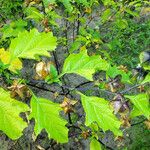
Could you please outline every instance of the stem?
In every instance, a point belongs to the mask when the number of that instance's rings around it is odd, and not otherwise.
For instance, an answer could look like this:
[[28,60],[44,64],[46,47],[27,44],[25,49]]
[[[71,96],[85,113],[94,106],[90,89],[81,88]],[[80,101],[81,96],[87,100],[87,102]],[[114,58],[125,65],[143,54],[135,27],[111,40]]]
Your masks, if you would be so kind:
[[[45,91],[53,93],[54,93],[57,91],[53,91],[49,89],[42,87],[36,85],[31,83],[26,83],[26,85],[39,89]],[[64,96],[66,94],[62,93],[58,93],[59,95],[63,95]]]
[[75,87],[75,88],[79,88],[81,86],[85,85],[89,83],[92,83],[92,81],[86,81],[88,82],[84,82]]
[[73,125],[66,126],[69,128],[75,128],[80,130],[81,131],[83,130],[78,126],[71,124]]
[[58,60],[57,57],[56,52],[55,51],[51,52],[53,53],[54,60],[58,74],[60,74],[59,65],[58,61],[56,60]]
[[138,84],[131,87],[120,92],[120,94],[123,94],[133,89],[143,85],[146,84],[146,83],[142,84]]
[[[78,14],[77,21],[77,31],[76,35],[80,34],[79,33],[80,26],[80,22],[79,17],[80,19],[80,14]],[[79,12],[80,10],[80,5],[79,7]],[[82,16],[81,15],[81,17],[82,17]]]
[[119,94],[118,93],[112,92],[107,90],[99,89],[99,90],[108,94],[115,95]]
[[75,20],[74,18],[73,29],[73,43],[75,39]]
[[95,139],[100,143],[106,148],[110,150],[114,150],[114,149],[110,147],[103,143],[100,139]]
[[68,115],[69,124],[72,124],[71,114],[69,112]]
[[[58,74],[58,78],[60,78],[59,75],[60,77],[59,73],[60,74],[59,66],[60,66],[58,61],[57,56],[55,51],[53,51],[53,55],[56,67]],[[65,95],[65,90],[61,85],[62,90],[65,96],[66,94]]]
[[[68,27],[68,21],[66,18],[66,29],[65,33],[66,41],[66,49],[68,54],[69,54],[68,45],[68,29],[67,31]],[[68,19],[68,11],[67,13],[67,17]]]

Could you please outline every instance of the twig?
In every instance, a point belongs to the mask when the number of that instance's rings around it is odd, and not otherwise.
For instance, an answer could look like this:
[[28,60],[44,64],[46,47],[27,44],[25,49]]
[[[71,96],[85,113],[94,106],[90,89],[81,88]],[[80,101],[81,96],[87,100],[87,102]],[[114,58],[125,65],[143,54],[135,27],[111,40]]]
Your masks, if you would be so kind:
[[136,85],[135,85],[131,87],[120,92],[118,93],[123,94],[131,90],[140,86],[145,85],[143,84],[138,84]]
[[[45,91],[53,93],[57,92],[43,87],[41,87],[31,83],[25,83],[28,85],[35,88]],[[63,93],[57,93],[60,95],[66,95]]]
[[114,149],[108,146],[99,139],[94,138],[106,148],[110,150],[114,150]]
[[84,82],[76,86],[75,89],[80,87],[81,86],[91,83],[93,82],[91,81],[87,81],[85,82]]
[[71,114],[69,112],[68,115],[69,124],[72,124]]
[[71,124],[73,125],[69,125],[66,127],[71,128],[75,128],[80,130],[81,131],[83,130],[78,126]]
[[[66,29],[65,33],[66,41],[66,49],[68,54],[69,54],[68,45],[68,21],[66,18]],[[67,13],[67,17],[68,19],[68,11]]]
[[55,51],[52,52],[54,59],[54,60],[58,74],[60,74],[59,65],[56,53]]
[[[58,74],[59,76],[60,72],[59,67],[59,63],[57,57],[56,52],[53,52],[54,61],[55,63]],[[64,95],[68,95],[65,93],[65,89],[61,86],[62,90],[64,94]]]
[[107,90],[99,89],[99,90],[108,94],[115,95],[120,94],[118,93],[112,92]]

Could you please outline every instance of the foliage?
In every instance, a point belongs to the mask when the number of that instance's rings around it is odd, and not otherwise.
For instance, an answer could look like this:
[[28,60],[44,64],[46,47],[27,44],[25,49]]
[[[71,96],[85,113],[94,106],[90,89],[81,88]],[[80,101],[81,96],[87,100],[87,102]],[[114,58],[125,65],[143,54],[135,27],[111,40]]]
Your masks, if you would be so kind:
[[19,16],[22,12],[22,8],[23,0],[17,0],[14,2],[11,0],[1,0],[0,3],[1,8],[0,13],[1,14],[0,21],[4,21],[8,19],[9,21],[9,19],[13,19],[21,16]]
[[56,47],[56,39],[57,38],[53,37],[52,33],[40,33],[35,29],[33,29],[29,32],[26,31],[19,34],[18,33],[18,37],[12,40],[9,49],[9,51],[11,55],[11,57],[10,61],[14,60],[16,58],[21,58],[36,59],[37,56],[41,55],[45,56],[49,56],[49,53],[46,51],[54,50]]
[[[97,70],[95,69],[100,70],[107,70],[107,69],[109,66],[105,60],[101,59],[101,57],[99,56],[93,56],[89,57],[86,50],[81,51],[80,53],[76,54],[71,54],[66,58],[63,69],[62,74],[62,75],[68,73],[75,73],[80,75],[83,76],[89,80],[93,80],[92,78],[92,74]],[[86,75],[85,73],[86,71]]]
[[22,62],[17,58],[13,59],[10,64],[11,56],[11,53],[9,51],[5,51],[2,47],[0,50],[0,58],[3,64],[6,65],[11,64],[8,66],[8,69],[14,72],[17,70],[23,69],[22,68]]
[[[8,0],[1,5],[7,11],[0,10],[2,18],[0,25],[0,75],[4,85],[10,92],[6,91],[0,87],[0,129],[11,139],[17,139],[21,136],[23,131],[29,124],[32,118],[34,121],[34,132],[37,138],[41,131],[45,130],[49,138],[61,143],[68,143],[69,139],[77,135],[81,135],[79,139],[86,139],[90,141],[89,146],[91,150],[107,147],[101,140],[107,132],[111,131],[119,139],[123,139],[126,128],[132,127],[131,120],[139,116],[143,116],[149,122],[150,117],[149,90],[150,77],[149,68],[150,60],[148,56],[146,68],[138,58],[139,52],[149,48],[150,26],[149,20],[145,19],[142,15],[147,15],[149,11],[148,7],[150,3],[146,1],[133,0],[132,2],[128,1],[100,0],[102,1],[86,0],[29,0],[12,2]],[[80,81],[80,76],[84,77],[86,82],[73,87],[68,84],[67,79],[72,76],[69,74],[77,74],[74,79]],[[45,91],[50,92],[53,98],[48,99],[36,96],[33,92],[34,88]],[[26,78],[27,74],[23,75],[26,59],[30,63],[32,75]],[[132,68],[138,64],[139,61],[143,68],[138,70],[144,70],[144,75],[140,72],[134,74]],[[85,111],[79,115],[85,116],[85,122],[79,117],[75,117],[80,113],[76,104]],[[81,87],[85,85],[88,90],[88,84],[93,87],[89,94]],[[60,105],[57,99],[60,95],[64,99]],[[92,94],[96,87],[99,94]],[[138,82],[138,77],[142,75],[143,78]],[[53,86],[58,87],[58,92]],[[131,92],[135,88],[135,93]],[[9,9],[7,1],[10,5]],[[101,92],[105,92],[104,96]]]
[[[128,25],[125,29],[121,30],[116,28],[110,29],[111,31],[105,35],[104,34],[104,39],[107,39],[108,43],[107,46],[109,50],[109,52],[108,52],[112,57],[112,62],[123,65],[125,64],[132,67],[135,67],[139,60],[136,58],[138,58],[138,54],[144,50],[148,49],[149,47],[149,43],[150,31],[149,33],[150,26],[150,22],[146,20],[145,21],[141,23],[137,23],[136,21],[132,21],[128,19]],[[130,52],[130,56],[129,54]],[[119,56],[121,57],[118,57]],[[129,60],[131,61],[128,61]]]
[[115,135],[120,136],[122,135],[121,131],[119,129],[121,124],[117,119],[113,113],[113,109],[110,108],[109,102],[104,99],[97,97],[88,97],[82,94],[81,95],[81,99],[83,107],[86,113],[86,120],[85,124],[88,126],[90,126],[92,122],[97,122],[100,128],[101,127],[104,131],[109,130],[113,131]]
[[65,125],[67,122],[61,118],[60,119],[59,112],[61,109],[59,105],[60,104],[56,104],[48,100],[43,98],[39,98],[33,95],[32,99],[31,100],[31,111],[30,118],[34,118],[35,120],[35,125],[34,130],[36,135],[37,135],[42,131],[40,130],[45,129],[48,133],[49,138],[52,138],[59,142],[64,143],[64,142],[68,142],[68,130],[65,126]]
[[93,138],[91,141],[90,146],[90,150],[97,150],[97,149],[101,150],[101,148],[100,144],[97,140]]
[[142,112],[140,113],[148,118],[149,118],[150,114],[150,109],[149,100],[149,96],[146,94],[138,94],[140,95],[128,96],[126,94],[127,99],[128,97],[134,105],[134,108],[138,110],[138,112]]
[[22,134],[23,129],[26,127],[27,127],[27,123],[24,121],[23,120],[19,115],[21,112],[25,112],[29,111],[29,109],[27,105],[14,99],[10,98],[10,95],[8,91],[7,93],[4,89],[0,88],[0,95],[1,93],[0,102],[0,130],[4,131],[10,138],[15,139],[19,138]]

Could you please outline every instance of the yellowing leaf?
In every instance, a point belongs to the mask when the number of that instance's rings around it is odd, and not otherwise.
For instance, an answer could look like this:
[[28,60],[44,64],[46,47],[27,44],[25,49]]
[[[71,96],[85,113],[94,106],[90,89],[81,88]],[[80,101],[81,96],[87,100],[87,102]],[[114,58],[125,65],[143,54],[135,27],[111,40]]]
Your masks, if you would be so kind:
[[45,32],[40,33],[37,29],[32,29],[30,32],[26,31],[19,33],[18,37],[12,40],[10,46],[9,51],[11,55],[11,61],[15,59],[16,58],[21,58],[36,59],[38,55],[39,56],[47,56],[49,57],[50,55],[48,51],[53,51],[56,47],[56,38],[54,37],[53,36],[52,32],[45,33]]
[[8,70],[9,69],[11,71],[16,72],[14,71],[18,70],[22,69],[22,62],[17,58],[13,59],[10,64],[11,55],[9,51],[5,51],[2,47],[0,50],[0,59],[3,63],[3,64],[7,65],[5,64],[9,64]]
[[32,99],[31,100],[31,107],[32,111],[30,115],[30,118],[34,118],[35,120],[35,125],[34,130],[37,136],[44,128],[47,131],[49,138],[52,138],[57,141],[61,143],[65,143],[68,142],[68,130],[65,126],[67,122],[59,116],[59,113],[61,109],[59,105],[59,104],[54,103],[51,101],[43,98],[39,98],[33,95]]
[[65,114],[69,113],[74,112],[74,107],[73,109],[74,105],[78,102],[74,100],[70,100],[69,98],[65,97],[63,102],[62,102],[60,106],[61,106],[61,107],[65,113]]
[[89,7],[86,7],[85,10],[85,12],[90,14],[92,11],[93,10]]
[[49,72],[48,67],[47,69],[47,64],[46,63],[41,61],[42,62],[40,62],[36,64],[36,69],[35,67],[36,72],[39,77],[39,78],[44,79],[48,76]]
[[66,59],[64,64],[63,69],[61,76],[67,73],[75,73],[80,75],[86,78],[87,79],[92,81],[93,80],[92,78],[92,74],[97,70],[107,70],[109,66],[108,63],[99,56],[97,55],[93,56],[89,56],[87,55],[87,51],[85,50],[81,51],[79,52],[81,53],[75,54],[70,54]]
[[25,112],[29,110],[28,106],[25,104],[14,99],[10,98],[10,94],[11,93],[7,92],[1,88],[0,89],[0,121],[0,130],[2,130],[6,135],[12,139],[16,139],[20,137],[24,128],[27,127],[27,123],[23,121],[23,119],[19,116],[21,112]]
[[148,120],[144,122],[148,129],[150,130],[150,120]]
[[115,135],[120,136],[122,136],[122,132],[119,130],[121,123],[115,116],[113,113],[113,109],[110,107],[109,102],[102,98],[96,97],[89,97],[84,95],[80,93],[81,97],[82,104],[85,112],[86,114],[86,118],[85,125],[90,126],[92,122],[97,122],[98,126],[104,130],[104,131],[108,130],[112,131]]

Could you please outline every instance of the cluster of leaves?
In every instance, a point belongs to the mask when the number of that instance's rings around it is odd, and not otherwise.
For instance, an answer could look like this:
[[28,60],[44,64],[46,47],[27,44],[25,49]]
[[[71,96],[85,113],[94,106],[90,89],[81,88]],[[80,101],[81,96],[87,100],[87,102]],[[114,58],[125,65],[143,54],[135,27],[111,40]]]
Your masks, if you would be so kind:
[[[150,83],[150,73],[147,74],[144,80],[136,82],[132,79],[135,77],[125,66],[115,66],[110,60],[106,51],[99,48],[103,45],[109,45],[103,41],[103,35],[99,33],[99,28],[90,28],[89,23],[94,19],[90,15],[93,8],[100,4],[105,8],[101,15],[97,14],[102,20],[98,22],[100,27],[109,22],[112,21],[111,23],[117,25],[126,32],[130,28],[126,26],[127,22],[124,18],[126,13],[136,17],[139,7],[135,5],[143,3],[136,1],[133,3],[127,3],[127,6],[123,1],[115,2],[112,0],[104,0],[100,2],[91,0],[77,0],[73,1],[67,0],[52,1],[44,0],[42,1],[25,1],[26,6],[24,12],[25,21],[21,20],[13,22],[8,25],[4,25],[1,30],[2,34],[2,42],[7,41],[7,45],[1,47],[0,52],[1,70],[0,74],[3,77],[9,78],[6,76],[9,71],[9,77],[15,75],[19,80],[14,82],[8,88],[11,92],[7,91],[0,87],[0,128],[6,135],[12,139],[17,139],[21,136],[23,131],[27,126],[32,117],[35,121],[34,130],[36,137],[44,128],[48,134],[48,137],[53,139],[60,143],[64,143],[68,142],[68,133],[69,129],[66,124],[72,124],[72,122],[68,122],[60,115],[60,111],[62,111],[69,116],[74,110],[75,101],[65,98],[61,105],[51,100],[36,96],[31,89],[27,86],[28,81],[24,81],[20,80],[20,71],[23,67],[22,63],[24,59],[33,59],[38,61],[35,68],[35,72],[40,80],[44,80],[45,83],[50,84],[56,83],[63,88],[63,78],[65,74],[76,74],[94,83],[93,76],[93,74],[99,71],[102,75],[99,80],[95,82],[99,89],[110,93],[115,96],[111,102],[105,98],[85,95],[82,91],[79,92],[76,88],[70,89],[80,95],[83,108],[86,115],[85,118],[85,123],[81,126],[88,127],[90,131],[84,131],[79,125],[76,127],[82,130],[82,134],[85,139],[89,138],[91,142],[90,145],[90,149],[100,149],[99,136],[98,132],[101,128],[104,133],[108,130],[112,131],[116,137],[122,137],[124,132],[121,128],[130,127],[130,122],[134,117],[142,115],[147,119],[149,124],[150,115],[149,92],[149,87],[145,86]],[[47,57],[51,57],[50,53],[51,51],[53,55],[58,44],[62,44],[64,40],[64,44],[68,50],[67,57],[64,61],[63,67],[59,70],[57,64],[50,62],[41,61],[41,56]],[[56,38],[53,33],[59,37],[59,27],[56,18],[63,18],[66,22],[77,29],[73,33],[73,42],[70,45],[68,36],[60,38]],[[141,93],[134,95],[129,95],[125,94],[129,89],[125,89],[128,84],[136,88],[140,86]],[[65,14],[68,18],[64,18],[55,12],[63,6],[66,10]],[[26,97],[30,102],[30,106],[18,100],[17,97],[22,99]],[[137,12],[131,11],[131,6],[137,7]],[[122,35],[122,29],[118,34],[118,39]],[[66,32],[68,28],[68,24],[65,29],[60,30]],[[24,113],[25,117],[21,118],[20,113]],[[149,67],[143,67],[149,72]],[[118,29],[115,25],[115,33]],[[90,18],[87,23],[86,18]],[[73,23],[77,21],[77,26]],[[112,12],[116,15],[111,16]],[[133,85],[138,82],[138,85]],[[82,7],[84,11],[82,13]]]
[[[131,19],[128,19],[128,25],[125,29],[121,30],[117,28],[113,28],[112,31],[106,34],[105,33],[104,39],[107,39],[108,41],[108,42],[107,46],[109,50],[108,52],[112,57],[112,62],[115,63],[124,65],[125,64],[130,67],[135,67],[138,62],[138,54],[144,50],[148,50],[149,46],[149,42],[150,32],[149,33],[150,25],[150,20],[146,20],[141,23],[136,23],[139,21],[135,21]],[[129,53],[130,51],[130,56],[128,55]],[[117,57],[120,55],[122,57]],[[125,58],[127,59],[122,59]],[[128,61],[129,60],[131,61]]]
[[1,8],[0,13],[1,14],[0,21],[6,21],[8,18],[8,20],[10,19],[14,19],[14,17],[17,18],[19,17],[20,13],[22,13],[22,8],[23,0],[17,0],[14,2],[10,0],[1,0],[0,3]]

